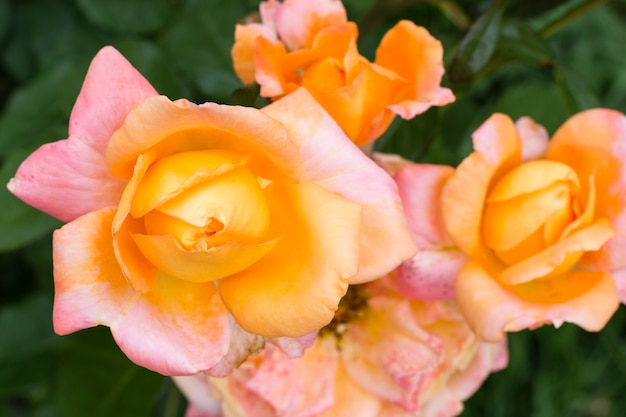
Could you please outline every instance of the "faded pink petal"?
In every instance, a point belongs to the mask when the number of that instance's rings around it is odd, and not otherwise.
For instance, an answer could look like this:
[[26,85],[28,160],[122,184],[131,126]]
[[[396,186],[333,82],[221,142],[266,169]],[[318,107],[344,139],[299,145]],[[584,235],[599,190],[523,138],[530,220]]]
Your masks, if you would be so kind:
[[530,117],[520,117],[515,123],[515,127],[519,135],[522,142],[522,150],[521,161],[526,162],[531,160],[540,159],[544,157],[549,141],[549,136],[547,130],[541,125],[537,123]]
[[151,292],[142,294],[134,292],[123,276],[116,261],[110,235],[115,208],[107,208],[83,216],[54,232],[55,297],[53,319],[55,332],[61,335],[102,324],[109,326],[118,345],[131,360],[141,366],[166,375],[191,375],[210,368],[227,352],[229,341],[228,333],[225,329],[228,323],[226,310],[213,284],[192,284],[159,275]]
[[316,103],[305,89],[300,89],[262,109],[264,113],[284,123],[299,150],[301,165],[292,167],[295,171],[295,177],[304,181],[312,181],[326,189],[341,195],[363,207],[360,246],[361,244],[360,266],[358,274],[351,279],[350,283],[361,283],[381,277],[415,254],[416,248],[407,229],[406,221],[395,183],[388,175],[352,143],[329,115]]
[[455,284],[457,274],[469,258],[461,251],[454,249],[443,249],[439,250],[426,250],[419,252],[412,258],[402,263],[395,272],[394,279],[398,292],[409,299],[433,301],[440,300],[452,300],[456,299]]
[[268,341],[279,348],[288,358],[296,358],[300,357],[304,354],[305,350],[311,347],[317,338],[318,333],[317,331],[298,338],[283,337],[271,339],[268,339]]
[[210,390],[208,383],[208,377],[203,374],[198,374],[189,376],[176,376],[171,378],[185,396],[189,402],[189,406],[184,417],[221,417],[221,405],[218,399],[212,396]]
[[289,50],[296,50],[304,47],[311,46],[313,40],[318,31],[323,28],[347,22],[347,15],[341,0],[285,0],[276,11],[275,18],[275,22],[278,34]]
[[250,379],[245,382],[246,387],[271,405],[277,415],[288,417],[304,417],[313,416],[332,406],[334,401],[334,381],[337,370],[338,356],[335,346],[335,342],[333,338],[326,340],[320,339],[318,344],[307,351],[307,360],[293,360],[288,358],[277,349],[270,346],[263,352],[263,360]]
[[119,128],[130,110],[146,98],[158,94],[147,81],[118,51],[111,47],[104,47],[93,60],[71,114],[68,139],[43,145],[23,162],[8,186],[9,190],[25,202],[65,222],[71,221],[84,214],[109,206],[116,205],[125,184],[110,175],[104,163],[104,151],[113,132]]

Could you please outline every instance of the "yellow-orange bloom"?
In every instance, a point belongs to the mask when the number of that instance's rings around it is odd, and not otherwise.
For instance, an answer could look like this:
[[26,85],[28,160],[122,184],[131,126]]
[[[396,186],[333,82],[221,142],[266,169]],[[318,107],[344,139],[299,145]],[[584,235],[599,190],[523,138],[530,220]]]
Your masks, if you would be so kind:
[[442,62],[443,50],[440,42],[431,36],[427,30],[405,20],[400,22],[385,35],[378,49],[373,63],[359,54],[356,44],[358,30],[354,23],[348,22],[341,2],[334,0],[287,0],[280,4],[277,0],[262,2],[260,7],[262,23],[237,25],[232,53],[235,71],[244,83],[257,82],[261,87],[261,96],[277,99],[304,86],[329,113],[356,144],[363,145],[381,136],[396,115],[409,119],[427,110],[430,106],[447,104],[455,100],[452,91],[439,87],[444,71]]
[[624,247],[626,206],[624,170],[626,135],[626,118],[616,111],[597,109],[575,115],[560,128],[549,143],[545,130],[527,118],[519,120],[516,126],[506,115],[494,114],[473,135],[475,152],[462,162],[443,188],[441,204],[446,230],[458,248],[471,259],[460,271],[456,283],[456,293],[461,307],[469,322],[485,340],[498,340],[504,332],[552,323],[558,326],[565,321],[573,322],[589,330],[601,330],[619,304],[613,272],[626,267],[626,261],[615,254]]

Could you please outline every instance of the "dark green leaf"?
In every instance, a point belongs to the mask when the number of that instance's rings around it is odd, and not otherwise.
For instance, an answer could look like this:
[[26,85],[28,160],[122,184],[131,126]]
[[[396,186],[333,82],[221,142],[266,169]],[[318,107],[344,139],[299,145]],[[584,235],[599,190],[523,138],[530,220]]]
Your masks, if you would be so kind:
[[463,82],[469,80],[488,63],[494,52],[498,42],[498,36],[500,32],[501,19],[504,11],[504,5],[497,1],[489,10],[478,18],[472,25],[470,29],[461,42],[455,54],[450,67],[449,73],[449,77],[452,82]]
[[128,360],[115,344],[107,328],[101,327],[82,331],[65,337],[67,343],[59,355],[59,369],[56,396],[56,404],[63,417],[111,417],[127,417],[148,416],[155,405],[164,377],[137,366]]
[[19,165],[31,151],[26,150],[15,151],[8,154],[0,172],[0,207],[2,207],[2,216],[0,216],[0,251],[6,251],[21,247],[38,239],[52,230],[61,226],[61,222],[29,206],[18,199],[9,192],[5,185],[15,173]]
[[559,85],[567,98],[572,113],[599,106],[599,101],[582,76],[575,71],[563,65],[558,65],[555,69],[555,77]]
[[233,70],[230,50],[234,41],[234,32],[236,22],[244,18],[251,10],[241,3],[227,0],[189,0],[185,4],[177,20],[173,23],[159,40],[169,60],[178,66],[178,71],[202,94],[198,97],[188,97],[196,102],[213,101],[226,102],[232,91],[241,86],[241,82],[237,78]]
[[407,121],[397,118],[384,135],[376,141],[375,145],[377,151],[388,153],[398,154],[406,159],[416,161],[425,155],[436,138],[439,132],[440,125],[439,120],[439,108],[432,108],[425,113],[411,120]]
[[177,99],[186,96],[183,85],[177,78],[172,63],[168,61],[160,47],[151,42],[136,40],[124,40],[113,44],[137,69],[143,76],[147,78],[158,92],[173,99]]
[[562,0],[542,0],[538,1],[518,0],[509,0],[508,14],[515,17],[528,19],[539,15],[549,11],[558,7],[562,7],[565,2]]
[[506,19],[502,25],[500,38],[498,44],[498,55],[503,57],[510,58],[524,62],[533,65],[542,66],[550,63],[552,59],[552,55],[549,47],[539,34],[523,21],[512,19]]
[[170,0],[109,0],[105,1],[97,0],[76,0],[77,5],[87,18],[91,22],[98,27],[118,33],[125,34],[143,34],[155,32],[165,25],[172,13],[174,3]]
[[11,5],[9,0],[0,0],[0,44],[4,38],[4,37],[9,30],[11,23]]
[[3,114],[0,118],[0,156],[15,148],[32,147],[47,142],[61,139],[67,136],[67,128],[70,112],[81,85],[86,69],[86,64],[79,65],[65,61],[15,92],[11,97]]

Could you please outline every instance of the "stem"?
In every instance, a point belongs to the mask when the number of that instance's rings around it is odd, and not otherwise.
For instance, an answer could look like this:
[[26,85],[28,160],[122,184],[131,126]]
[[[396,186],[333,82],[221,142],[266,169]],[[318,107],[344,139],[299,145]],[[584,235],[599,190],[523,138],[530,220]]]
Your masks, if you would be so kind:
[[579,16],[585,13],[589,10],[606,2],[608,0],[588,0],[575,7],[554,21],[548,23],[546,26],[539,30],[540,34],[543,38],[547,38],[553,34],[561,28]]

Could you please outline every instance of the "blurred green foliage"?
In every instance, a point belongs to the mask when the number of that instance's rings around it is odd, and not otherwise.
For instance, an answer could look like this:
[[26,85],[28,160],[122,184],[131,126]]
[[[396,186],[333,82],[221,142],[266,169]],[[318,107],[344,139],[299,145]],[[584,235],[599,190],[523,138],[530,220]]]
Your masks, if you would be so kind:
[[[596,105],[626,111],[626,2],[593,0],[344,0],[350,19],[359,22],[361,52],[372,59],[382,34],[400,19],[410,19],[430,30],[444,44],[448,74],[445,83],[454,90],[458,101],[443,108],[435,108],[409,122],[397,120],[376,145],[380,151],[397,153],[416,161],[457,165],[471,150],[471,134],[492,112],[504,112],[515,118],[528,114],[552,132],[573,113]],[[113,44],[150,80],[157,90],[173,99],[184,97],[196,102],[213,101],[262,106],[257,87],[242,88],[231,67],[230,53],[235,23],[257,9],[257,0],[0,0],[0,183],[6,183],[25,156],[43,143],[66,137],[70,111],[91,58],[104,45]],[[118,349],[106,328],[95,328],[60,338],[53,333],[51,319],[53,288],[50,234],[61,223],[23,204],[0,186],[0,417],[183,416],[185,402],[169,379],[132,365]],[[598,417],[626,415],[626,337],[623,332],[626,316],[623,307],[600,334],[589,334],[569,324],[560,329],[545,328],[510,335],[511,364],[507,369],[491,376],[478,394],[468,401],[463,416],[581,416]]]

